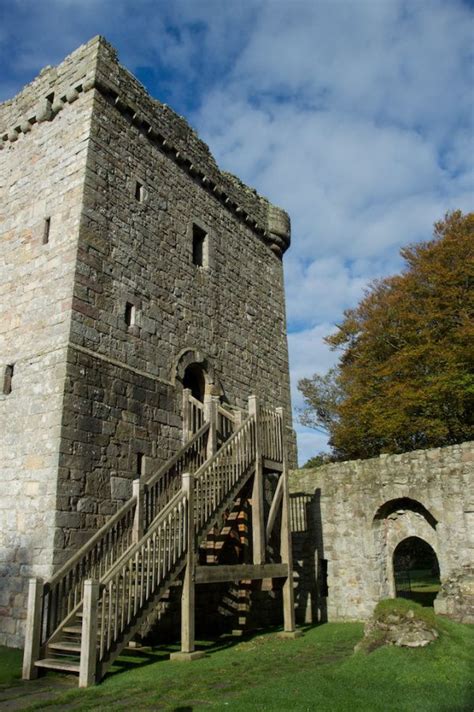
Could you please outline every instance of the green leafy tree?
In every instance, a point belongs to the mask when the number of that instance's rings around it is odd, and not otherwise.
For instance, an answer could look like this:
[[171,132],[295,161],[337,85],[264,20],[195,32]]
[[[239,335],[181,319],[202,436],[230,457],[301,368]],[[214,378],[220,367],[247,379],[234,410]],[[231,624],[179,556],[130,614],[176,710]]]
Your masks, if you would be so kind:
[[335,333],[325,339],[332,348],[342,350],[338,365],[325,376],[316,375],[311,379],[302,379],[298,385],[306,403],[301,419],[305,424],[328,430],[335,456],[340,459],[369,457],[384,453],[393,453],[457,443],[474,437],[473,411],[474,406],[474,213],[464,215],[457,210],[435,225],[433,240],[409,246],[400,251],[407,265],[401,274],[374,282],[358,306],[345,312],[344,319]]

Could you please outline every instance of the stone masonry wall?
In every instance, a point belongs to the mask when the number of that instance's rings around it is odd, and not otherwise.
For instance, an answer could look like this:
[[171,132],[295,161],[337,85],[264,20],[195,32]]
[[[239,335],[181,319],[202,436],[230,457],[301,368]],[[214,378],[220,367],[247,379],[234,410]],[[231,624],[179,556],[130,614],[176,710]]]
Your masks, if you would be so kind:
[[[355,620],[368,618],[378,600],[395,595],[392,560],[395,547],[408,536],[419,536],[433,547],[438,558],[442,583],[460,576],[474,566],[474,443],[468,442],[461,445],[380,457],[368,460],[330,464],[313,470],[299,470],[292,472],[290,480],[297,610],[300,620]],[[449,602],[443,602],[443,610],[450,612]]]
[[[94,47],[68,60],[59,70],[45,70],[36,83],[25,88],[18,97],[0,106],[0,182],[1,186],[0,231],[0,479],[2,490],[0,498],[0,643],[20,646],[25,612],[27,577],[51,575],[54,544],[58,464],[67,348],[69,337],[74,276],[92,103],[92,94],[66,94],[94,55]],[[5,393],[4,375],[6,367],[14,365],[10,393]],[[63,110],[53,119],[52,104],[59,101],[64,96]]]
[[[178,447],[181,439],[181,385],[177,368],[193,353],[207,366],[211,386],[231,403],[244,407],[249,394],[256,393],[267,403],[286,407],[288,427],[291,423],[282,262],[290,237],[289,216],[231,175],[219,170],[207,147],[183,119],[148,95],[140,83],[118,64],[115,51],[99,36],[80,48],[57,67],[48,67],[13,100],[0,105],[1,260],[0,265],[0,387],[7,366],[14,365],[11,394],[0,391],[0,469],[5,491],[0,500],[0,644],[21,645],[27,576],[47,576],[75,551],[131,493],[131,481],[137,474],[137,452],[145,455],[145,473],[164,462]],[[193,223],[208,232],[208,258],[203,268],[192,263]],[[137,310],[134,326],[125,324],[126,302]],[[135,199],[137,180],[143,186],[142,200]]]
[[[57,524],[68,545],[80,544],[115,507],[118,499],[130,496],[132,479],[136,476],[137,451],[144,454],[148,473],[174,453],[181,443],[181,387],[175,375],[180,356],[188,350],[203,353],[215,384],[229,402],[246,408],[248,395],[256,392],[265,402],[290,408],[282,261],[252,227],[232,212],[172,155],[143,134],[143,118],[137,123],[123,107],[124,102],[163,127],[165,136],[174,132],[173,141],[216,180],[221,179],[207,149],[181,119],[172,122],[170,110],[150,100],[140,85],[116,63],[114,54],[105,43],[100,47],[93,113],[75,286],[59,488],[61,514]],[[192,260],[192,224],[197,224],[208,233],[208,266],[196,266]],[[261,221],[268,218],[262,207],[268,204],[253,193],[253,204],[244,191],[243,197]],[[136,308],[135,324],[128,327],[124,317],[126,302]],[[107,93],[101,83],[103,76],[120,96],[120,111],[116,95]],[[137,181],[145,188],[142,202],[135,195]]]

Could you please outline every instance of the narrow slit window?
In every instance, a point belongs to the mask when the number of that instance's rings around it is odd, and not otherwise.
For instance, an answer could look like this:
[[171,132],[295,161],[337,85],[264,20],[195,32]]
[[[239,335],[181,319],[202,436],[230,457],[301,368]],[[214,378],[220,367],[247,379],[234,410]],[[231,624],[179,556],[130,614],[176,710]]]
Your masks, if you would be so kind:
[[51,218],[47,216],[44,220],[43,232],[43,236],[42,243],[44,244],[49,244],[50,234]]
[[136,473],[137,477],[142,477],[145,473],[145,458],[143,453],[141,452],[137,452],[136,455]]
[[135,197],[138,202],[144,202],[145,196],[145,189],[143,184],[138,181],[136,181],[135,190]]
[[207,261],[208,235],[203,229],[196,225],[193,225],[193,231],[192,256],[193,264],[205,267],[207,266]]
[[3,390],[3,395],[9,395],[12,390],[12,382],[14,371],[14,364],[10,364],[5,367],[4,375]]
[[125,321],[127,326],[131,326],[135,325],[136,310],[135,306],[131,303],[127,302],[125,306]]

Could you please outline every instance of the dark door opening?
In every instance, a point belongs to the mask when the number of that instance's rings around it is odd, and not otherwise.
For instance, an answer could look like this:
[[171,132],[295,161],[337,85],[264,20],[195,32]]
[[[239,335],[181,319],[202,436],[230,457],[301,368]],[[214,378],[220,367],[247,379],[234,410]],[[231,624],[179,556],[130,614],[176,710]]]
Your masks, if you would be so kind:
[[202,402],[204,402],[205,388],[205,379],[204,370],[202,366],[196,363],[188,365],[185,371],[183,379],[183,388],[190,389],[193,397]]
[[418,537],[408,537],[397,545],[393,555],[393,563],[396,597],[412,599],[424,606],[432,606],[440,587],[439,563],[435,551],[427,542]]

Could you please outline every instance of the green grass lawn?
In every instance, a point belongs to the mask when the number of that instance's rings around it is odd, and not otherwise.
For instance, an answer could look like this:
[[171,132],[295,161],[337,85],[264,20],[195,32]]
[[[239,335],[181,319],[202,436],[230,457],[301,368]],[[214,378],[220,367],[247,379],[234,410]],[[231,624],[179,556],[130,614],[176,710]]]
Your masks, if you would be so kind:
[[10,685],[21,679],[22,656],[23,655],[21,650],[0,646],[0,686]]
[[440,588],[440,584],[439,577],[432,575],[429,569],[414,569],[409,571],[410,581],[409,586],[407,580],[397,583],[397,595],[409,598],[423,605],[431,607],[436,596]]
[[208,657],[189,663],[171,662],[166,659],[169,649],[124,656],[101,684],[94,688],[59,692],[52,703],[39,702],[35,709],[84,710],[162,710],[188,712],[207,708],[221,710],[317,710],[321,712],[405,712],[471,712],[474,708],[474,689],[472,681],[474,666],[474,627],[439,619],[441,635],[439,640],[423,649],[380,648],[371,653],[353,653],[353,646],[362,637],[363,625],[358,623],[333,623],[307,629],[303,638],[283,641],[272,634],[257,635],[243,640],[222,639],[215,644],[207,643]]

